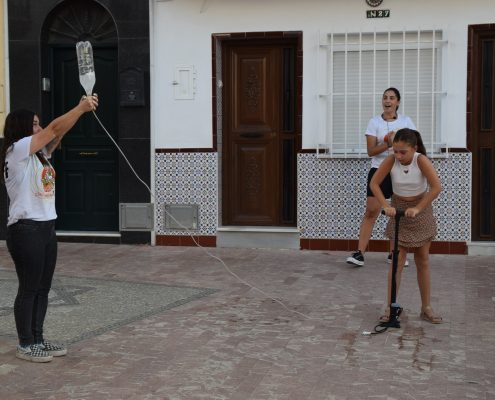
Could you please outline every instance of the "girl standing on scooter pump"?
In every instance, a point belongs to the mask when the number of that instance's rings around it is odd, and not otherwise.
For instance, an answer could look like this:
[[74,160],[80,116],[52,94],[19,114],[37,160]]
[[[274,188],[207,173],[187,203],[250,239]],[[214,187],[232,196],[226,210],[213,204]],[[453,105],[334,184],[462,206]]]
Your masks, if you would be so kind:
[[[441,190],[440,180],[436,171],[428,157],[420,133],[415,130],[406,128],[398,131],[393,140],[393,153],[384,160],[371,180],[370,187],[375,196],[382,206],[386,215],[390,217],[395,217],[396,209],[404,211],[405,218],[401,219],[399,235],[399,258],[396,279],[397,294],[400,284],[402,271],[408,250],[414,253],[414,258],[417,270],[417,278],[422,303],[420,317],[424,320],[434,324],[442,323],[442,318],[434,313],[430,303],[431,284],[430,279],[429,253],[430,245],[437,232],[436,220],[433,214],[432,205],[433,200],[437,198]],[[380,188],[381,183],[390,172],[392,182],[393,194],[391,204],[387,202]],[[388,238],[393,239],[396,218],[390,218],[385,231]],[[391,281],[392,269],[388,275],[388,305],[391,298]],[[388,322],[389,316],[388,311],[380,318],[380,322]]]

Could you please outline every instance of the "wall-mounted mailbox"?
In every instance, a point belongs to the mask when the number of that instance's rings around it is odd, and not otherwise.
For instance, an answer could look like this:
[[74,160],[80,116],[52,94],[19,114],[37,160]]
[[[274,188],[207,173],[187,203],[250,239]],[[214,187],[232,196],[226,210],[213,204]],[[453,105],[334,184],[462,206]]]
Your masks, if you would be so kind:
[[130,68],[125,70],[120,73],[120,105],[129,107],[136,106],[145,106],[144,79],[144,73],[141,69],[137,68]]

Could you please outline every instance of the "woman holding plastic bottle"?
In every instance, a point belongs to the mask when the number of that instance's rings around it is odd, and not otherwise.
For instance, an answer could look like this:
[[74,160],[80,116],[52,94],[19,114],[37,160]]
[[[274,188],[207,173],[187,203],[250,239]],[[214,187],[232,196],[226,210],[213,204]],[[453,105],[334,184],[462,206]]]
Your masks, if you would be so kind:
[[0,168],[9,199],[9,209],[7,225],[7,246],[14,262],[19,284],[14,304],[14,314],[19,343],[16,354],[18,358],[34,362],[49,362],[55,356],[64,356],[67,352],[65,347],[46,340],[43,335],[43,327],[48,304],[48,298],[57,259],[57,241],[55,231],[55,221],[57,217],[55,207],[55,170],[49,161],[51,154],[57,147],[64,136],[75,124],[83,114],[95,110],[98,105],[97,94],[90,96],[84,96],[76,107],[54,120],[45,128],[41,128],[38,116],[32,111],[21,109],[11,112],[6,118],[4,129],[4,142],[0,154]]

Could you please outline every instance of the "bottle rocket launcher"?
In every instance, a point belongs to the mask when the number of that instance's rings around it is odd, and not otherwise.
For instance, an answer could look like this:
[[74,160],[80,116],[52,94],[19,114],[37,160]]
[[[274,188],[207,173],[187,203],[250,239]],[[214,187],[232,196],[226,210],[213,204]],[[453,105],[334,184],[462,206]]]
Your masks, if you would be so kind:
[[87,41],[83,42],[81,41],[76,44],[77,60],[78,60],[79,76],[80,82],[85,91],[88,96],[92,94],[96,79],[95,74],[93,58],[93,53],[91,43]]

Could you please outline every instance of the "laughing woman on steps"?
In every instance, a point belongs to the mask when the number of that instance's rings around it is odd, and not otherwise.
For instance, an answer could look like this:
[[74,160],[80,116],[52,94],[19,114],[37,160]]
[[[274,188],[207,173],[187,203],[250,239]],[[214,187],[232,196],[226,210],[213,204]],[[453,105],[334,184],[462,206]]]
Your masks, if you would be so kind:
[[18,358],[34,362],[50,362],[53,356],[61,356],[67,353],[66,348],[48,341],[43,337],[43,326],[48,304],[48,294],[50,290],[57,257],[57,242],[55,232],[55,172],[48,159],[63,137],[74,125],[83,114],[96,109],[98,102],[96,95],[84,96],[76,107],[54,120],[44,130],[39,124],[39,118],[35,113],[27,110],[15,110],[6,117],[4,129],[4,142],[0,154],[0,166],[9,199],[9,210],[7,226],[7,246],[14,262],[19,284],[14,304],[14,314],[19,343],[16,354]]
[[[411,119],[404,115],[398,114],[401,96],[399,90],[392,87],[385,90],[382,96],[382,106],[383,110],[382,114],[374,117],[369,121],[365,134],[367,143],[367,150],[368,154],[371,158],[371,168],[369,171],[367,181],[367,196],[365,213],[360,227],[358,249],[347,258],[347,263],[362,266],[364,265],[364,255],[372,234],[373,228],[381,209],[380,204],[373,194],[369,185],[372,178],[383,160],[388,156],[395,132],[402,128],[407,128],[416,129]],[[384,195],[387,200],[392,194],[392,187],[389,174],[387,175],[382,183],[381,188]]]

